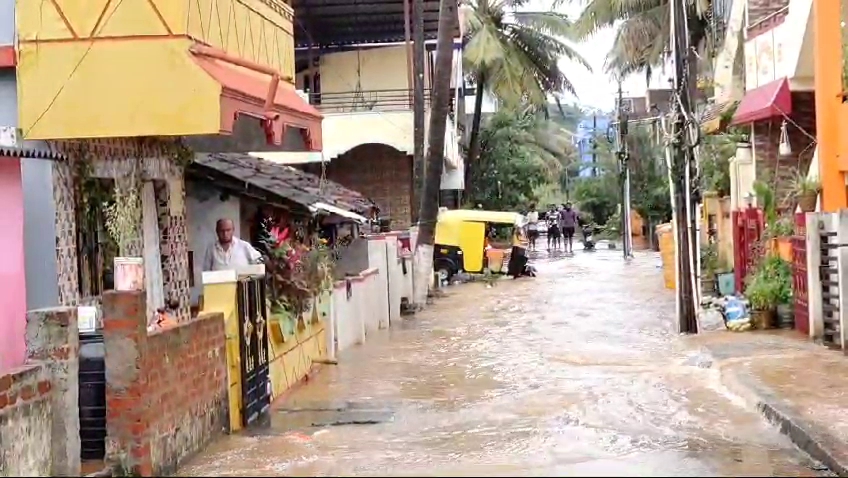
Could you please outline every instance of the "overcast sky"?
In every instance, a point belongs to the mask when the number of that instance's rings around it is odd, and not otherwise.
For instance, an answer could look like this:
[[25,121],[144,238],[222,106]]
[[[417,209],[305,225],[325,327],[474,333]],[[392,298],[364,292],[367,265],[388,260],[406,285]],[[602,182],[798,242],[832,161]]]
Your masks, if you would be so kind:
[[[599,32],[587,41],[577,45],[577,49],[593,68],[591,73],[581,66],[566,59],[560,61],[561,67],[575,87],[577,98],[567,97],[566,102],[576,102],[582,105],[610,111],[614,106],[614,100],[618,85],[603,71],[605,57],[612,45],[616,31],[611,28]],[[648,87],[643,73],[627,78],[623,84],[623,91],[625,96],[642,96]],[[563,13],[573,19],[577,17],[586,3],[577,0],[558,9]],[[651,81],[651,88],[664,88],[668,86],[661,72],[656,72]],[[543,10],[547,2],[543,0],[535,0],[532,7],[537,10]]]

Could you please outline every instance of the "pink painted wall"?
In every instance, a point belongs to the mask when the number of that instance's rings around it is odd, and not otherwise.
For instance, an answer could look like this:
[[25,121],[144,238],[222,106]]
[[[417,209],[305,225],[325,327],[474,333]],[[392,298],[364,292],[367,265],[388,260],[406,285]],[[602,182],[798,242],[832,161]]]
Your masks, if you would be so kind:
[[16,158],[0,157],[0,369],[21,365],[25,358],[26,299],[24,245],[24,204],[22,187],[21,162]]

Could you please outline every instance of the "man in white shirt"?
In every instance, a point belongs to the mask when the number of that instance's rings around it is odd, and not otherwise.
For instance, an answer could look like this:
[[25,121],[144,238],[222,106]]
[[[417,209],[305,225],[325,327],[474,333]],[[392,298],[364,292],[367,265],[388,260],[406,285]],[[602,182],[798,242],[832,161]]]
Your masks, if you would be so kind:
[[219,219],[216,223],[216,230],[217,240],[207,248],[204,258],[203,265],[203,271],[233,270],[240,269],[259,262],[261,255],[251,244],[234,236],[234,225],[231,219]]
[[529,241],[529,249],[534,252],[536,248],[536,240],[539,236],[538,227],[539,216],[534,202],[529,205],[529,211],[527,215],[527,237]]

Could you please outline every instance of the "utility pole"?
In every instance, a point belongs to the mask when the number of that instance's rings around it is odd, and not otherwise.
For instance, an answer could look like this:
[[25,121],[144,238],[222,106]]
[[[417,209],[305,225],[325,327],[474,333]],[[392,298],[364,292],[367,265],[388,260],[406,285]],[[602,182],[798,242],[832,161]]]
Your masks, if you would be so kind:
[[672,101],[671,120],[671,143],[670,154],[673,200],[677,277],[677,308],[680,333],[698,333],[697,316],[698,307],[696,267],[693,246],[693,231],[694,211],[692,199],[692,184],[694,176],[693,146],[690,132],[691,124],[691,107],[689,73],[689,43],[685,5],[683,0],[670,0],[671,38],[671,52],[674,63],[674,94],[678,101]]
[[413,104],[413,183],[412,214],[413,224],[420,220],[418,204],[423,196],[425,169],[425,108],[424,75],[425,50],[424,19],[424,0],[412,0],[412,34],[413,38],[412,47]]
[[591,143],[592,151],[592,163],[591,176],[595,178],[598,174],[597,165],[597,115],[593,112],[592,134],[590,139]]
[[620,176],[621,200],[621,225],[623,257],[626,259],[632,257],[632,241],[630,213],[630,194],[629,155],[626,137],[628,133],[628,122],[627,113],[623,109],[623,95],[621,82],[619,79],[618,84],[618,92],[616,110],[616,155],[618,162]]

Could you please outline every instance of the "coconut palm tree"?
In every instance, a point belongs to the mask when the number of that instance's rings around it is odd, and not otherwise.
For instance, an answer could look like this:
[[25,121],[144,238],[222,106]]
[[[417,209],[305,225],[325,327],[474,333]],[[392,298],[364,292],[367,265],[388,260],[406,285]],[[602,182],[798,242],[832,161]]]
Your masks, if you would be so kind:
[[[659,66],[663,63],[670,39],[670,9],[669,0],[590,0],[574,24],[574,35],[581,40],[586,40],[600,30],[618,25],[613,46],[607,56],[606,63],[606,70],[622,77],[638,72],[644,72],[649,78],[653,68]],[[686,0],[688,9],[690,45],[701,51],[711,45],[709,13],[712,0]]]
[[470,134],[470,144],[466,170],[472,165],[479,152],[479,136],[484,90],[491,90],[498,99],[509,105],[525,102],[540,105],[547,104],[547,94],[564,91],[574,93],[573,86],[558,64],[560,58],[566,57],[588,68],[588,63],[564,40],[571,35],[571,23],[566,16],[553,11],[537,12],[522,10],[528,0],[472,0],[465,5],[466,31],[466,42],[463,61],[465,71],[469,72],[476,83],[475,105]]

